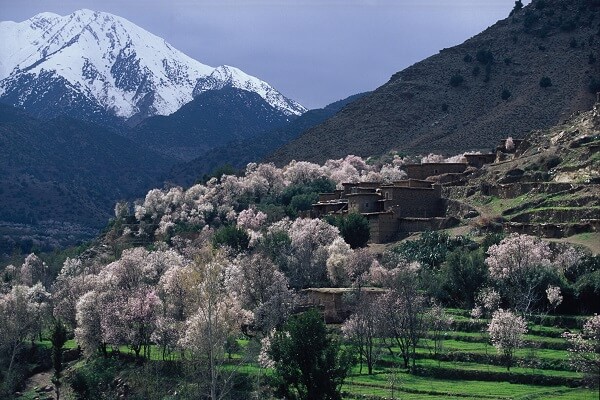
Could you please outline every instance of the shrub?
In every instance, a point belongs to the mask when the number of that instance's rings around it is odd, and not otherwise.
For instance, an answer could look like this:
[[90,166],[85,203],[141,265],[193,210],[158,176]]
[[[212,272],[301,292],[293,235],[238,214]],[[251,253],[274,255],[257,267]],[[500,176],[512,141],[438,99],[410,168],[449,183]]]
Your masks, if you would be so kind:
[[600,78],[592,77],[588,86],[588,90],[592,93],[594,94],[598,92],[600,92]]
[[576,38],[572,37],[569,43],[570,48],[576,48],[578,47],[578,43]]
[[546,76],[541,78],[539,83],[540,87],[545,88],[552,86],[552,82],[550,78]]
[[366,246],[367,243],[370,238],[370,230],[368,220],[362,215],[358,213],[350,213],[346,216],[339,216],[335,217],[331,216],[326,218],[327,222],[339,229],[344,241],[350,245],[354,249]]
[[464,81],[464,77],[460,74],[456,74],[452,76],[450,80],[450,85],[453,87],[457,87],[461,85]]
[[478,76],[480,72],[480,67],[478,66],[474,66],[476,67],[473,67],[472,71],[472,75],[474,76]]
[[447,103],[443,103],[441,107],[443,112],[447,112],[449,107]]
[[515,3],[515,4],[509,15],[510,16],[514,15],[515,13],[519,11],[523,8],[523,4],[521,0],[516,0]]
[[248,235],[245,230],[232,225],[221,227],[216,233],[213,238],[213,244],[215,247],[222,246],[228,246],[237,251],[242,251],[247,250],[249,245],[250,239]]
[[502,100],[508,100],[511,96],[512,95],[510,91],[508,89],[504,89],[501,94],[501,95]]
[[469,54],[466,54],[463,59],[464,62],[469,63],[473,61],[473,57]]
[[482,64],[490,64],[492,63],[494,59],[493,54],[490,50],[485,49],[481,49],[477,51],[476,58],[477,61]]
[[588,56],[588,64],[590,64],[590,65],[595,63],[596,62],[596,58],[594,54],[591,51]]

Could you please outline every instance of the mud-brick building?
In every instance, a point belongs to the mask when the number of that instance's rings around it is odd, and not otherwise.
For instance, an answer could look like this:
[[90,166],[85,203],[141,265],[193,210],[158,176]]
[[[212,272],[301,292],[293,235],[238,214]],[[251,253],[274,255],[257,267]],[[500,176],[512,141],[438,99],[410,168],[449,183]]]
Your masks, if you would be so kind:
[[[309,288],[302,290],[301,295],[300,302],[303,307],[314,307],[322,310],[326,323],[341,323],[350,315],[351,311],[348,300],[350,295],[356,295],[356,290],[353,288]],[[385,289],[370,287],[363,287],[360,293],[362,303],[367,302],[372,302],[378,296],[386,292]]]
[[360,213],[369,221],[372,243],[384,243],[395,239],[399,233],[437,229],[443,226],[444,205],[441,193],[441,186],[428,181],[410,179],[387,184],[368,182],[344,184],[344,189],[338,192],[320,195],[319,202],[313,205],[313,215],[317,217],[333,213],[342,214],[350,212]]
[[464,154],[464,158],[465,157],[469,166],[477,168],[481,168],[485,165],[494,163],[496,159],[496,153],[487,153],[485,154]]
[[421,164],[407,164],[402,167],[407,173],[409,179],[424,180],[432,176],[436,176],[446,174],[462,174],[467,169],[468,165],[467,163],[423,163]]

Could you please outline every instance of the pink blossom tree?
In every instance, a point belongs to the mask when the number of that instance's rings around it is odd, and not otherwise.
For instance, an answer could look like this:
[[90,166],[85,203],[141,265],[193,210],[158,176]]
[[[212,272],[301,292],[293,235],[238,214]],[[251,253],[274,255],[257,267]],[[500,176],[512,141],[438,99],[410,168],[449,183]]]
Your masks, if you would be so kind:
[[408,369],[411,360],[414,369],[416,350],[419,342],[426,332],[425,315],[425,299],[418,291],[418,275],[420,268],[419,263],[409,263],[390,254],[384,266],[374,264],[370,271],[371,280],[389,290],[377,298],[377,306],[385,316],[382,321],[382,328],[385,332],[382,338],[393,341],[388,347],[397,346],[404,363],[404,367]]

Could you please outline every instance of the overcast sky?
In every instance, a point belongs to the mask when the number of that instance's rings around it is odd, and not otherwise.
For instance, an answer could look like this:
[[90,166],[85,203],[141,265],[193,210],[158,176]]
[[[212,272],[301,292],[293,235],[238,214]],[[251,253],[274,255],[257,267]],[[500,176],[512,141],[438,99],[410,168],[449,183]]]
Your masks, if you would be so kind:
[[213,66],[226,64],[237,67],[268,82],[284,94],[309,108],[317,108],[356,93],[372,90],[386,82],[392,74],[447,47],[457,45],[508,15],[514,4],[513,0],[236,0],[4,0],[0,0],[0,20],[23,21],[44,10],[65,16],[80,8],[109,12],[120,16],[165,39],[175,47],[201,62]]

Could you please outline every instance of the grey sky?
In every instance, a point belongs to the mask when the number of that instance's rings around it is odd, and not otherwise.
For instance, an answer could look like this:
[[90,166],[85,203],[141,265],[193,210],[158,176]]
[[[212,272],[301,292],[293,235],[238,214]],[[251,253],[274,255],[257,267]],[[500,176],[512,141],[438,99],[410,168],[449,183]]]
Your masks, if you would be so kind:
[[82,8],[108,12],[125,18],[153,33],[164,38],[175,47],[199,61],[212,66],[225,64],[237,67],[268,82],[284,94],[310,108],[317,108],[356,93],[374,89],[387,81],[392,74],[447,47],[460,43],[508,15],[514,4],[514,0],[223,0],[95,0],[0,0],[0,20],[22,21],[42,11],[48,11],[65,15]]

